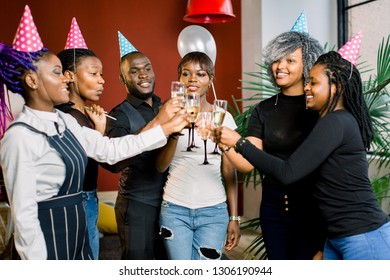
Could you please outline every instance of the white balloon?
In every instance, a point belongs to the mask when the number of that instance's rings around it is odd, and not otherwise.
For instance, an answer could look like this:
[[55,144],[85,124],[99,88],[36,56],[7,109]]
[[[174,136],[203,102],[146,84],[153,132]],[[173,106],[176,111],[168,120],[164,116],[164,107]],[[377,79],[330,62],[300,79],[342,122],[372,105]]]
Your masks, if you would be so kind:
[[177,45],[180,56],[183,57],[189,52],[198,51],[207,54],[212,61],[215,66],[216,54],[216,44],[214,39],[211,33],[206,29],[198,25],[191,25],[184,28],[180,33],[178,37]]

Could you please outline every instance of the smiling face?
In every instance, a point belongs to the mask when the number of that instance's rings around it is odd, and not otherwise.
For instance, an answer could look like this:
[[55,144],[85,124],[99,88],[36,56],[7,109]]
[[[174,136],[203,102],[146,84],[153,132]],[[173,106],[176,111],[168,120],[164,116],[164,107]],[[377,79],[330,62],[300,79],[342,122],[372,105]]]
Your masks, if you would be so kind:
[[103,92],[103,86],[105,82],[102,76],[102,62],[96,57],[90,56],[82,59],[77,66],[76,70],[76,74],[73,74],[74,83],[74,87],[72,87],[72,93],[79,95],[82,99],[87,100],[94,102],[99,101],[100,96]]
[[47,53],[36,62],[34,64],[37,68],[36,72],[30,72],[25,77],[25,81],[29,88],[29,97],[26,101],[27,105],[34,109],[48,111],[52,111],[54,106],[69,102],[68,79],[62,74],[62,66],[58,57],[51,53]]
[[154,91],[155,83],[155,76],[152,65],[149,59],[144,54],[140,53],[134,53],[126,56],[122,61],[120,66],[121,68],[121,74],[120,78],[122,83],[124,83],[129,93],[141,99],[145,100],[151,97]]
[[288,94],[295,95],[302,94],[303,90],[303,83],[304,79],[303,74],[303,69],[304,67],[302,57],[302,48],[298,48],[298,49],[286,56],[279,60],[274,62],[271,67],[275,80],[276,84],[281,88],[283,93]]
[[205,95],[209,88],[211,81],[209,76],[207,72],[201,68],[200,63],[190,62],[186,64],[181,68],[181,74],[179,80],[185,84],[188,93],[197,93],[201,96]]
[[325,66],[320,64],[316,64],[312,69],[311,68],[309,81],[305,88],[307,107],[312,110],[320,112],[323,111],[336,91],[336,85],[332,83],[330,87],[329,82],[329,78],[325,72]]

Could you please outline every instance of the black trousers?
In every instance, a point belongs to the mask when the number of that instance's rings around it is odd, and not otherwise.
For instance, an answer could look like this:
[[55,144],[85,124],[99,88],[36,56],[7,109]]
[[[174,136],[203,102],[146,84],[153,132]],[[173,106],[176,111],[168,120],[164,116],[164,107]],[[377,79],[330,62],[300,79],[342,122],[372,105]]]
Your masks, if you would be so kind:
[[118,229],[118,233],[122,249],[121,258],[125,260],[140,260],[167,259],[167,255],[165,249],[162,238],[159,234],[159,221],[160,207],[156,207],[133,200],[126,199],[119,195],[116,200],[115,211]]

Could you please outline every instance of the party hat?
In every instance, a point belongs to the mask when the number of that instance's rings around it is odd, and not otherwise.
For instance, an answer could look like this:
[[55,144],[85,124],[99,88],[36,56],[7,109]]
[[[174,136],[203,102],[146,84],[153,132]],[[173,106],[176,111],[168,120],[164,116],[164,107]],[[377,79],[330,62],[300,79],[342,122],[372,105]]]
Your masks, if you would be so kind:
[[307,23],[306,18],[305,12],[303,10],[293,26],[291,30],[292,31],[304,33],[308,33]]
[[122,33],[118,31],[118,35],[120,51],[120,56],[121,58],[131,52],[137,51],[137,49],[126,39]]
[[32,16],[31,11],[28,5],[26,5],[18,28],[13,42],[13,48],[18,51],[25,52],[34,52],[39,51],[43,48],[43,44],[40,37]]
[[338,54],[339,52],[343,58],[349,61],[354,65],[355,65],[356,67],[362,38],[362,32],[360,31],[352,37],[347,43],[338,50]]
[[67,40],[66,42],[65,49],[74,49],[76,48],[87,49],[87,46],[84,39],[82,34],[78,25],[75,17],[73,17],[72,20],[70,30],[68,34]]

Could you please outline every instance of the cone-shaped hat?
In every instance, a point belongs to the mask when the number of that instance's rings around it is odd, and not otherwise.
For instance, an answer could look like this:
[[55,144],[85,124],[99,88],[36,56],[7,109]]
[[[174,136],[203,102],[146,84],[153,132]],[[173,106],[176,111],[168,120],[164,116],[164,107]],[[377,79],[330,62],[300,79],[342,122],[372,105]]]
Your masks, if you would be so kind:
[[359,54],[362,37],[362,31],[360,31],[352,37],[347,43],[338,50],[338,54],[339,52],[343,58],[349,61],[354,65],[355,65],[356,67]]
[[291,30],[292,31],[294,31],[304,33],[308,33],[307,23],[306,18],[305,12],[303,10],[300,15],[294,24]]
[[73,17],[72,20],[70,30],[68,34],[67,40],[66,42],[65,49],[76,49],[74,48],[88,49],[84,39],[77,22],[75,17]]
[[43,48],[43,44],[40,37],[35,24],[32,16],[31,11],[28,5],[26,5],[18,28],[15,37],[13,41],[13,48],[18,51],[27,52],[34,52],[39,51]]
[[118,32],[119,45],[120,51],[120,56],[121,58],[131,52],[137,51],[137,50],[124,36],[119,30]]

